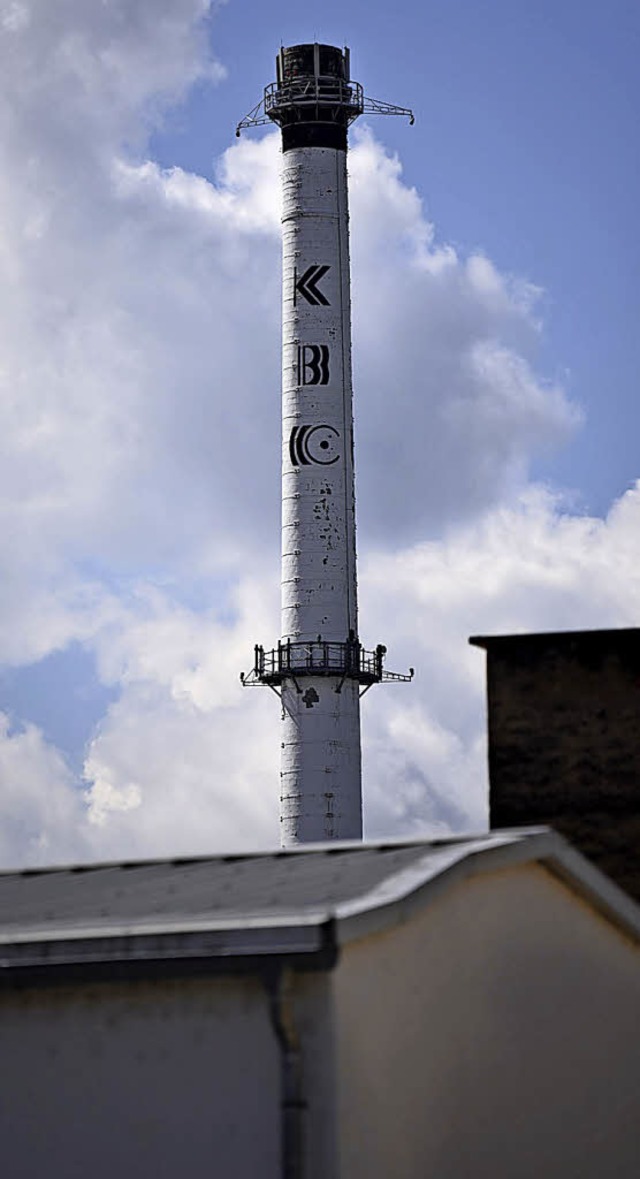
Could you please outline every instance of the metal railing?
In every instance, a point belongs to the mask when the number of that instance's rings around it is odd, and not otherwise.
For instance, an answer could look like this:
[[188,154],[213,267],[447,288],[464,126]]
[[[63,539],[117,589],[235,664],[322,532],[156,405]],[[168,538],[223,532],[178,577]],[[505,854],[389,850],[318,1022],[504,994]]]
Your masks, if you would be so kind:
[[415,120],[411,109],[365,96],[361,84],[330,76],[303,76],[296,79],[281,83],[270,83],[265,89],[263,99],[237,124],[236,135],[240,136],[243,130],[280,122],[281,118],[296,120],[289,114],[297,108],[321,107],[323,122],[332,117],[331,107],[344,120],[345,112],[347,125],[364,113],[407,117],[412,125]]
[[375,651],[365,651],[357,641],[335,642],[318,640],[311,642],[280,642],[276,648],[266,651],[260,646],[256,646],[254,670],[257,676],[264,680],[279,680],[289,675],[350,676],[366,681],[376,681],[382,679],[383,659],[387,649],[379,645]]
[[335,107],[347,113],[348,122],[355,120],[364,110],[364,96],[361,84],[330,76],[319,76],[309,75],[282,83],[271,83],[264,90],[264,111],[267,116],[276,122],[282,112],[294,108],[314,106],[323,108]]
[[272,687],[287,679],[297,679],[310,676],[324,676],[337,678],[342,682],[347,678],[354,679],[367,688],[378,682],[409,682],[413,677],[413,668],[408,675],[388,672],[383,668],[386,646],[380,644],[373,650],[365,650],[356,639],[349,638],[344,642],[326,641],[319,639],[315,641],[289,641],[279,642],[276,648],[266,650],[260,644],[254,647],[254,665],[250,673],[240,675],[244,686],[268,685]]

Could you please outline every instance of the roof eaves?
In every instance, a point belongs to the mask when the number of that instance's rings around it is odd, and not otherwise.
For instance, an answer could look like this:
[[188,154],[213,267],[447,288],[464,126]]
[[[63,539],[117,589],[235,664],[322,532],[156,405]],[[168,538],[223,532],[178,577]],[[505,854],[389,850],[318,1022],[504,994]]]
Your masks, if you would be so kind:
[[335,964],[336,950],[333,920],[312,924],[283,924],[258,927],[207,929],[166,933],[132,932],[90,936],[85,935],[51,939],[6,941],[0,949],[0,986],[46,985],[65,982],[131,978],[183,977],[202,974],[263,972],[266,963],[295,963],[297,969],[314,970],[331,968]]
[[87,925],[57,925],[51,928],[30,928],[25,934],[12,930],[7,934],[0,934],[0,963],[5,946],[86,942],[90,945],[98,940],[113,941],[138,937],[147,939],[186,935],[225,935],[244,934],[249,939],[253,931],[258,939],[265,932],[277,935],[279,931],[299,929],[307,927],[318,928],[332,916],[328,909],[297,915],[278,914],[277,920],[273,915],[249,914],[226,918],[211,917],[190,921],[182,919],[151,922],[140,922],[134,921],[111,925],[101,924],[98,928]]
[[[470,876],[477,868],[475,861],[479,862],[480,870],[501,866],[506,857],[509,863],[514,863],[515,851],[524,839],[529,840],[532,836],[531,828],[524,831],[502,832],[483,836],[455,845],[445,845],[435,850],[425,847],[425,855],[401,872],[382,882],[380,886],[354,901],[338,906],[336,911],[338,944],[342,945],[373,933],[377,933],[406,921],[419,909],[436,898],[456,880]],[[535,829],[535,834],[547,835],[547,829]],[[531,854],[525,854],[523,859],[531,859]]]
[[431,903],[453,884],[480,874],[534,862],[541,862],[610,921],[636,940],[640,940],[640,906],[567,843],[565,839],[549,827],[506,829],[456,848],[442,849],[442,855],[431,852],[362,898],[338,907],[336,911],[338,945],[342,946],[354,940],[389,929],[406,921],[427,904]]
[[546,866],[570,888],[577,893],[604,917],[635,941],[640,943],[640,905],[627,893],[616,885],[612,879],[602,872],[560,835],[554,832],[554,842],[552,852],[545,860]]

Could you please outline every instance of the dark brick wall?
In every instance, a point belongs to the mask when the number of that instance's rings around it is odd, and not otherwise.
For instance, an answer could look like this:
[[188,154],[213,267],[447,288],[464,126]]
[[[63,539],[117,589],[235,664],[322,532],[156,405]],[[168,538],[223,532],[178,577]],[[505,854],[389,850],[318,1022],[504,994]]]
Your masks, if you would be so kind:
[[500,827],[544,823],[554,827],[640,901],[640,629],[479,638],[470,640],[487,651],[490,806],[491,827]]

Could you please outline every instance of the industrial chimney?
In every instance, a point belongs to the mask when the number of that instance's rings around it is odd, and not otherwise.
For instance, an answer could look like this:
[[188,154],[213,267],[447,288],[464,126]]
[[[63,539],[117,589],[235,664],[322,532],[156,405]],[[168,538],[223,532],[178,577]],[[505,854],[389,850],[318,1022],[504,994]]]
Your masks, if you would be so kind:
[[253,670],[241,679],[246,686],[269,685],[282,702],[281,787],[280,811],[282,844],[362,837],[360,697],[374,682],[411,679],[384,671],[384,646],[367,652],[359,642],[356,563],[347,164],[347,128],[362,112],[411,115],[411,111],[365,98],[361,86],[350,78],[349,51],[317,43],[282,48],[277,57],[277,81],[267,86],[262,101],[239,125],[237,131],[273,122],[282,129],[283,255],[282,505],[282,637],[274,650],[256,646]]

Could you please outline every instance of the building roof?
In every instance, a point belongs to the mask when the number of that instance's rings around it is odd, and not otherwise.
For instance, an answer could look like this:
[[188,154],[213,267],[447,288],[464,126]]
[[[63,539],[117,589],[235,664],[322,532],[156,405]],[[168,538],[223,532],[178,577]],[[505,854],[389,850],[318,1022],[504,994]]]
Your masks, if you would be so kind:
[[402,921],[460,878],[515,864],[541,861],[615,923],[640,941],[640,908],[553,832],[539,828],[492,832],[486,835],[433,842],[335,843],[267,853],[74,866],[0,873],[0,979],[12,985],[94,977],[149,976],[232,970],[254,970],[268,960],[293,962],[298,968],[317,969],[332,966],[343,943]]
[[640,628],[627,628],[595,629],[572,631],[525,633],[492,636],[480,635],[468,637],[470,644],[488,651],[503,654],[512,648],[533,650],[550,646],[579,647],[594,650],[613,650],[617,648],[628,650],[630,646],[637,648],[640,644]]

